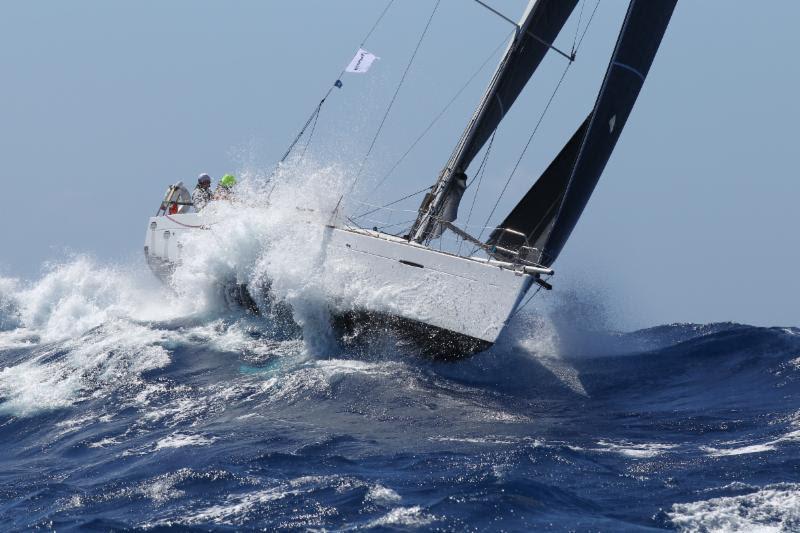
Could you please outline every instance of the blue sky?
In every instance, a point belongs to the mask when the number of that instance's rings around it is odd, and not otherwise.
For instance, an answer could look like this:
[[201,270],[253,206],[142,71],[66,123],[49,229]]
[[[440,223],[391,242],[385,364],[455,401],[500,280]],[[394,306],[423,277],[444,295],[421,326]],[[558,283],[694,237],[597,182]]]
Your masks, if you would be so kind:
[[[36,279],[45,261],[60,261],[70,253],[89,253],[104,261],[140,264],[146,217],[155,211],[166,184],[179,179],[192,182],[201,170],[217,177],[246,167],[269,169],[281,155],[304,120],[350,58],[386,2],[374,0],[104,2],[79,0],[70,2],[8,1],[0,22],[0,168],[4,192],[0,201],[0,274]],[[556,266],[556,286],[585,287],[604,294],[633,327],[676,321],[738,321],[768,325],[800,325],[797,308],[800,297],[797,199],[800,195],[795,159],[798,141],[800,68],[793,55],[800,47],[800,3],[773,0],[765,10],[743,1],[680,1],[645,87],[594,196]],[[357,195],[370,201],[387,201],[432,183],[447,158],[491,74],[496,56],[381,188],[371,189],[477,68],[508,35],[511,26],[470,0],[443,0],[366,167]],[[312,146],[312,157],[353,170],[364,155],[433,6],[434,0],[397,0],[365,46],[382,58],[366,76],[346,76],[323,110]],[[627,5],[622,0],[602,0],[575,62],[501,203],[493,223],[504,216],[540,173],[591,108]],[[498,132],[473,222],[484,220],[565,65],[563,59],[551,53]],[[494,0],[489,3],[516,20],[524,9],[525,0]],[[579,22],[573,15],[557,43],[569,49]],[[587,0],[580,31],[596,2]]]

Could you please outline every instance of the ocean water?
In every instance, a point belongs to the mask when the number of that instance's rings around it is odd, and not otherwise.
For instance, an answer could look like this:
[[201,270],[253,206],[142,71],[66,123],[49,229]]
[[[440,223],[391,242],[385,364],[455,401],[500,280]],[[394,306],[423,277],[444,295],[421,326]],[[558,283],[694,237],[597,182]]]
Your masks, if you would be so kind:
[[[326,285],[315,261],[298,261],[297,231],[302,231],[304,249],[312,249],[318,236],[312,224],[298,222],[295,208],[275,208],[265,218],[241,208],[242,218],[199,238],[186,246],[193,258],[179,269],[173,289],[160,286],[142,264],[119,267],[80,256],[52,265],[36,280],[0,279],[0,530],[227,530],[648,531],[800,531],[800,329],[729,324],[673,324],[627,333],[611,332],[570,300],[548,308],[533,306],[514,318],[501,342],[490,350],[459,363],[439,363],[414,356],[388,334],[348,348],[337,343],[326,325]],[[254,316],[226,304],[216,288],[219,277],[258,286],[269,278],[276,296],[291,305],[292,321],[281,314]],[[355,282],[356,292],[370,289]]]

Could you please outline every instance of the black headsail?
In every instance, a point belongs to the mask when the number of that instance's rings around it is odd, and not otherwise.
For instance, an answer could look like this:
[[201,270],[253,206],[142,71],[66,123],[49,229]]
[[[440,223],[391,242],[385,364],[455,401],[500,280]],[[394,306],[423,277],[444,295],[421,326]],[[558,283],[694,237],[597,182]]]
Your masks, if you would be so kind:
[[428,239],[435,230],[435,217],[450,221],[454,220],[457,213],[458,205],[466,183],[465,171],[511,107],[541,62],[576,5],[578,0],[531,0],[519,24],[516,36],[510,44],[473,116],[430,195],[424,201],[411,233],[416,241]]
[[632,0],[630,4],[593,111],[527,194],[490,236],[488,244],[518,250],[526,239],[506,229],[525,234],[528,245],[537,249],[529,254],[529,259],[548,266],[555,261],[579,219],[607,163],[636,100],[664,35],[677,0]]

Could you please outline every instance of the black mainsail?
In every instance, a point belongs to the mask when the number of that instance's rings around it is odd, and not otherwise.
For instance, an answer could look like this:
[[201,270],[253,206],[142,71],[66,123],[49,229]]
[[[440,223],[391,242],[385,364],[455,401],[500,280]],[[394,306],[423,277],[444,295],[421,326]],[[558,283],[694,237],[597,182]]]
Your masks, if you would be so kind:
[[[677,0],[631,0],[627,13],[593,111],[526,195],[491,235],[486,244],[499,246],[503,249],[519,250],[522,257],[549,267],[558,256],[580,217],[609,159],[646,78],[669,22]],[[534,250],[520,249],[525,243]]]
[[531,0],[519,24],[515,37],[510,44],[493,77],[477,109],[432,191],[424,200],[412,231],[413,240],[422,241],[438,233],[436,219],[451,221],[455,219],[459,202],[466,183],[465,171],[511,107],[550,49],[554,40],[577,4],[577,0]]

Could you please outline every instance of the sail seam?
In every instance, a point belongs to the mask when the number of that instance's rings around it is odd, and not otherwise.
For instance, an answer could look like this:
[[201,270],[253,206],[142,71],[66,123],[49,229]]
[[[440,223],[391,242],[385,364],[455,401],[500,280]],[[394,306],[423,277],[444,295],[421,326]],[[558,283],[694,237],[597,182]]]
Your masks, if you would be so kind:
[[645,77],[643,74],[633,67],[629,65],[619,62],[615,61],[611,64],[618,67],[620,67],[633,73],[637,75],[642,81],[643,82],[645,81]]
[[501,98],[500,98],[499,94],[495,93],[495,97],[498,104],[500,108],[500,117],[504,117],[506,113],[506,111]]

